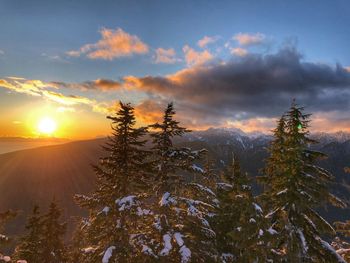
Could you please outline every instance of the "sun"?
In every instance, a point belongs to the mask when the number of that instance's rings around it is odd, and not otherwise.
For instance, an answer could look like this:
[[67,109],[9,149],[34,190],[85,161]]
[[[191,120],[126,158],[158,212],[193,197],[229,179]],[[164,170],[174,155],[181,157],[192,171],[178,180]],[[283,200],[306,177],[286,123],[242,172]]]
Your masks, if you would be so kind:
[[56,121],[51,118],[47,117],[45,117],[40,120],[37,127],[39,132],[42,134],[48,135],[52,135],[57,129],[57,125]]

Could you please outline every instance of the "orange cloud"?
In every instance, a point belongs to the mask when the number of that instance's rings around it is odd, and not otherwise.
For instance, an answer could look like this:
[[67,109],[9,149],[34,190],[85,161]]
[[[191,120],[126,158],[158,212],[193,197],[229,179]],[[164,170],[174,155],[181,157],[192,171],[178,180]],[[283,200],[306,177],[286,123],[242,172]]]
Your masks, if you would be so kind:
[[253,45],[262,44],[266,38],[264,34],[258,33],[254,34],[242,33],[238,33],[240,34],[236,34],[233,38],[235,40],[241,45],[247,46],[248,45]]
[[233,48],[229,51],[231,51],[231,54],[242,57],[247,55],[248,53],[248,51],[247,50],[243,48],[237,47],[238,48]]
[[196,65],[203,64],[213,59],[213,55],[207,50],[205,50],[201,52],[195,50],[187,45],[186,44],[183,48],[183,51],[185,55],[185,59],[188,65]]
[[122,84],[116,81],[105,79],[98,79],[90,83],[93,84],[94,84],[97,89],[104,91],[118,90],[122,88]]
[[87,81],[80,83],[76,83],[56,82],[50,82],[49,85],[50,85],[57,88],[65,88],[78,89],[84,91],[92,90],[109,91],[113,91],[122,89],[123,87],[121,83],[117,81],[106,79],[98,79],[96,80],[91,81]]
[[340,130],[348,132],[350,132],[350,120],[349,120],[347,112],[332,111],[330,112],[319,112],[312,115],[312,119],[311,126],[312,131],[332,132],[336,132]]
[[238,120],[228,121],[222,126],[227,127],[232,127],[241,129],[243,131],[248,133],[258,131],[266,133],[272,132],[270,131],[275,128],[276,124],[276,118],[250,118],[252,119],[242,120]]
[[205,36],[197,42],[197,45],[202,48],[206,47],[206,46],[215,42],[220,38],[217,36],[212,37],[208,36]]
[[175,63],[179,61],[180,60],[176,58],[176,53],[174,49],[172,48],[167,49],[159,48],[155,50],[157,51],[156,52],[155,63],[162,63],[171,64]]
[[138,121],[143,125],[148,125],[156,122],[160,122],[162,119],[164,110],[166,105],[165,104],[158,101],[152,100],[146,100],[138,104],[135,108],[135,114]]
[[111,29],[103,28],[100,32],[102,38],[96,43],[92,44],[87,44],[82,47],[77,51],[68,51],[67,55],[76,57],[84,54],[88,57],[92,59],[99,59],[112,60],[119,57],[130,56],[134,54],[143,54],[148,53],[149,49],[148,45],[143,42],[135,35],[131,35],[120,28],[115,30]]

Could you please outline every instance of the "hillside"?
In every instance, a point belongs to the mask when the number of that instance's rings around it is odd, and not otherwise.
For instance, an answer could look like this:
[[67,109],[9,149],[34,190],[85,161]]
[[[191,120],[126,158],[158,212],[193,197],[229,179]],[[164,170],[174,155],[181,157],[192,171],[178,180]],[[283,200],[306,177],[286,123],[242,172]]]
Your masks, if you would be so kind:
[[[33,149],[14,152],[0,155],[0,190],[1,194],[0,203],[0,211],[9,208],[20,211],[20,213],[14,225],[18,225],[22,221],[26,213],[32,209],[33,204],[38,204],[44,208],[54,198],[58,199],[64,209],[66,218],[76,215],[80,213],[72,198],[75,193],[86,193],[90,191],[94,183],[94,175],[90,164],[96,163],[97,159],[101,154],[101,145],[104,141],[100,139],[99,140],[83,141],[69,143],[60,145],[41,147]],[[18,231],[23,230],[18,227]]]

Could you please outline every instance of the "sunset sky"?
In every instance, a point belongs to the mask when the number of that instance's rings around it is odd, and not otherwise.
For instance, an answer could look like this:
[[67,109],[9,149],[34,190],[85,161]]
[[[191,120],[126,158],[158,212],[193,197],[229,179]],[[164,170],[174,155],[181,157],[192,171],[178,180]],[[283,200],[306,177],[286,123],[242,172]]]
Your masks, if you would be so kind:
[[110,125],[105,116],[111,113],[119,100],[132,103],[136,108],[138,123],[142,125],[157,121],[167,103],[173,101],[183,124],[194,129],[202,129],[210,127],[236,127],[246,131],[269,131],[274,127],[276,118],[286,110],[294,97],[313,114],[312,130],[332,132],[340,130],[350,131],[350,3],[346,1],[130,1],[38,1],[0,0],[0,136],[13,136],[36,137],[48,132],[51,136],[75,139],[92,138],[109,134]]

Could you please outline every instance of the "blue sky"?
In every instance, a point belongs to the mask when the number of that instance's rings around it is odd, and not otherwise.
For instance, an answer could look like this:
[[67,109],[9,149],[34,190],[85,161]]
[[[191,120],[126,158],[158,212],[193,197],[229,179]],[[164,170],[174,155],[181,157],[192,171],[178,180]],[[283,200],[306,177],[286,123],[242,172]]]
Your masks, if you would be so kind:
[[[115,101],[120,99],[133,102],[142,111],[156,117],[161,106],[168,101],[175,101],[180,108],[179,115],[183,112],[190,113],[190,120],[183,118],[190,126],[207,127],[214,125],[234,125],[247,130],[271,128],[276,117],[283,112],[283,106],[294,97],[299,98],[318,118],[317,127],[326,127],[333,119],[335,128],[348,130],[350,124],[344,116],[350,111],[350,104],[342,100],[349,97],[350,67],[350,3],[344,0],[330,1],[113,1],[38,1],[0,0],[0,109],[13,113],[14,120],[0,120],[0,127],[8,127],[10,121],[20,123],[16,108],[20,105],[43,105],[51,107],[67,107],[71,115],[85,114],[96,120],[111,109]],[[264,97],[270,98],[269,91],[276,95],[271,103],[274,113],[269,109],[259,109],[252,105],[260,104]],[[243,97],[243,91],[251,88],[256,97]],[[211,96],[212,100],[196,95],[193,91]],[[245,78],[256,80],[247,86]],[[233,95],[221,99],[224,92]],[[199,90],[198,85],[208,85],[212,84]],[[270,89],[283,83],[284,87]],[[241,108],[228,106],[231,104],[240,105]],[[274,68],[270,73],[266,66]],[[260,78],[262,71],[266,80]],[[230,82],[229,88],[222,84]],[[145,117],[142,122],[151,121]],[[16,127],[16,135],[21,129]]]
[[[64,52],[78,48],[87,43],[94,43],[100,38],[98,31],[103,27],[112,29],[121,28],[128,33],[136,35],[153,49],[160,47],[173,48],[180,53],[184,45],[196,46],[197,41],[205,36],[220,36],[223,43],[239,32],[250,33],[260,32],[272,39],[272,47],[277,47],[289,39],[296,41],[299,49],[309,60],[331,63],[338,62],[344,65],[350,65],[350,54],[348,50],[350,43],[350,4],[346,1],[34,1],[3,0],[0,4],[0,28],[1,36],[0,49],[5,53],[1,57],[0,76],[18,75],[28,78],[50,80],[80,81],[98,78],[116,78],[131,74],[139,76],[172,73],[184,66],[180,63],[169,65],[160,65],[152,63],[150,58],[151,54],[123,58],[111,61],[66,58]],[[54,57],[59,56],[67,62],[50,59],[43,54]]]

